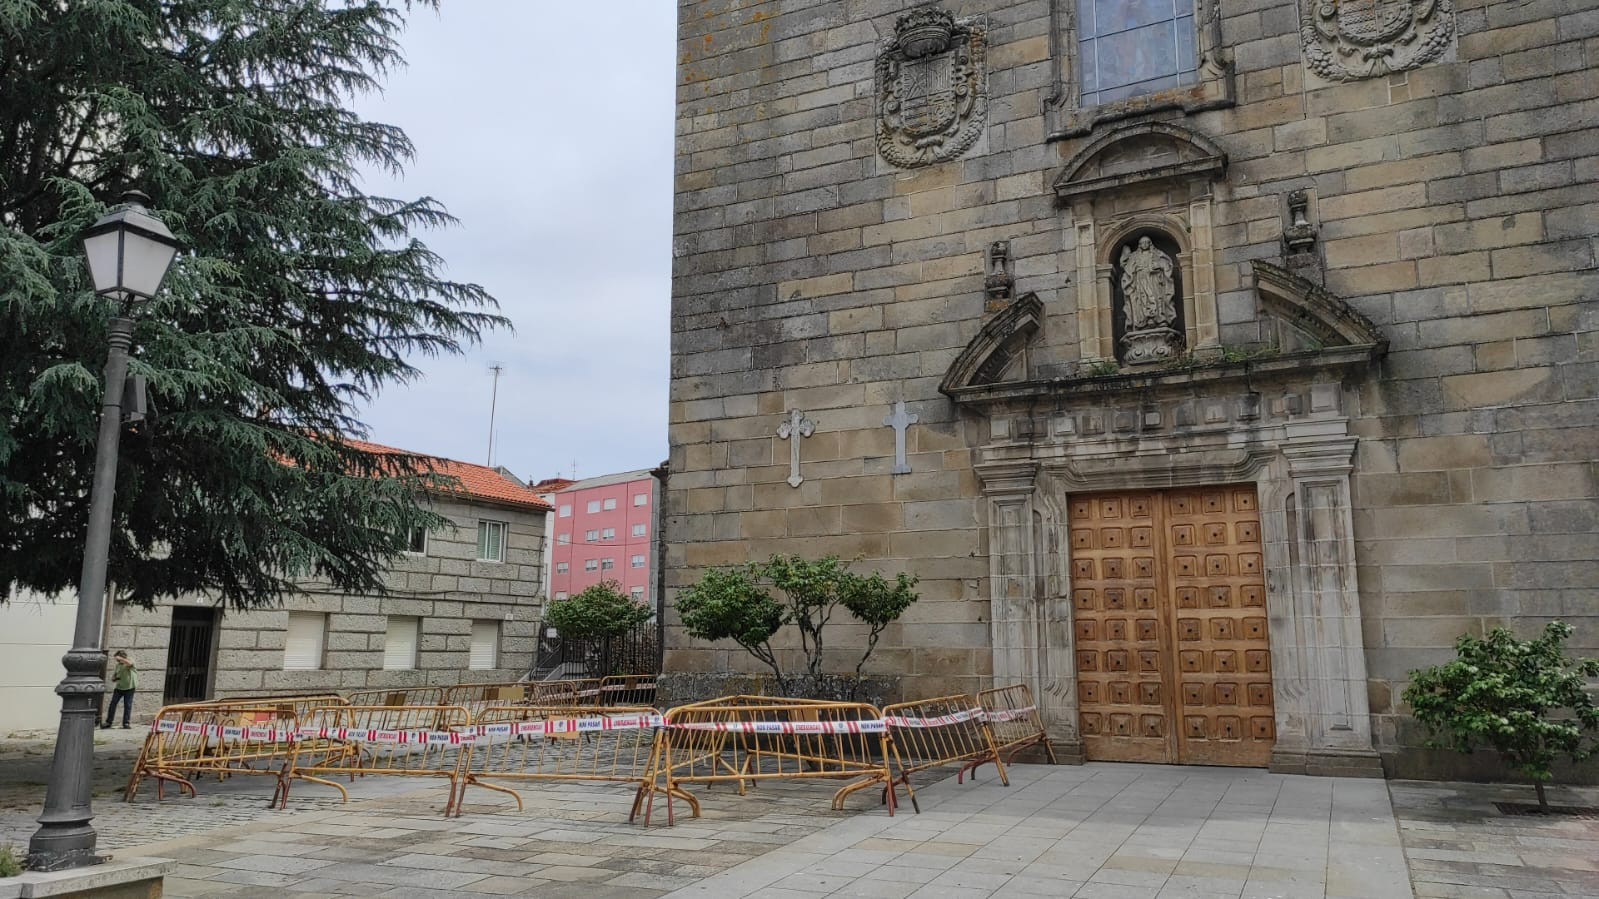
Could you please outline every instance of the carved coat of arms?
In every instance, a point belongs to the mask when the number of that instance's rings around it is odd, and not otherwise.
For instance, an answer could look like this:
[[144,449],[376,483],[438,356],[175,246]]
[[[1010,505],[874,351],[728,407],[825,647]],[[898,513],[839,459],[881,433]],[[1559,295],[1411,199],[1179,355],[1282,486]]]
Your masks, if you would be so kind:
[[1449,0],[1301,0],[1301,36],[1307,68],[1328,81],[1341,81],[1382,75],[1413,68],[1441,57],[1449,47],[1454,35],[1454,12]]
[[956,20],[952,14],[934,7],[922,7],[898,18],[894,36],[881,42],[876,64],[877,114],[876,140],[879,152],[888,162],[901,167],[916,167],[954,159],[969,149],[981,134],[986,121],[987,93],[984,31],[977,19]]

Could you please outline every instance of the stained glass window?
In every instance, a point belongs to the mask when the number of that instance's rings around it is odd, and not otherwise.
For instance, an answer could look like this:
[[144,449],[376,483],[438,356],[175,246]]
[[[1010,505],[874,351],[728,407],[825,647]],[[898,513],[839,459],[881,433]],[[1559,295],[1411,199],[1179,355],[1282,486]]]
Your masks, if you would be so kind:
[[1142,94],[1178,87],[1196,82],[1194,0],[1078,0],[1078,38],[1081,105],[1092,106]]

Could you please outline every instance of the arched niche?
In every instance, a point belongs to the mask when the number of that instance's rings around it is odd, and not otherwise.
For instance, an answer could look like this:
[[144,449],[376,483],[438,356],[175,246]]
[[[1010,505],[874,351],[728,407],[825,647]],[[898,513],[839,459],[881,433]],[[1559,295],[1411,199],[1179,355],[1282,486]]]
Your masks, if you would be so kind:
[[1052,184],[1058,200],[1068,209],[1075,245],[1079,356],[1084,364],[1116,361],[1113,253],[1126,236],[1144,228],[1169,235],[1181,248],[1183,349],[1199,357],[1220,353],[1215,283],[1212,220],[1212,184],[1226,175],[1226,153],[1209,137],[1170,123],[1150,122],[1116,128],[1076,149]]

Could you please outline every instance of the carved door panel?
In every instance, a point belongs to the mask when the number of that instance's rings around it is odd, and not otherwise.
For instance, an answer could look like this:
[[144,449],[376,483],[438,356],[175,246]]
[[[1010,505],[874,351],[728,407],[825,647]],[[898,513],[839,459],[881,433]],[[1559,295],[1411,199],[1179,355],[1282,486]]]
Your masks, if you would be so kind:
[[1161,587],[1156,545],[1160,536],[1156,506],[1158,494],[1140,493],[1074,497],[1069,504],[1072,601],[1081,732],[1088,758],[1152,762],[1174,762],[1177,745],[1174,737],[1168,625],[1162,612]]
[[1187,764],[1266,766],[1275,738],[1262,550],[1256,495],[1252,487],[1231,486],[1166,494],[1164,504],[1176,654],[1179,759]]
[[1187,491],[1123,493],[1073,497],[1069,504],[1073,616],[1082,738],[1089,759],[1265,766],[1275,739],[1258,510],[1253,487],[1234,486]]

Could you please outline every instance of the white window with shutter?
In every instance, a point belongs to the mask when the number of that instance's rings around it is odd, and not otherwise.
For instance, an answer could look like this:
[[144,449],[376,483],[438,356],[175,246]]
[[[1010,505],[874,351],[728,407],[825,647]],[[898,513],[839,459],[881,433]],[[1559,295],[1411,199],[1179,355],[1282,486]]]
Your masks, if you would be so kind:
[[478,560],[483,561],[502,562],[504,558],[506,524],[503,522],[480,520],[478,524]]
[[402,617],[390,616],[387,620],[387,628],[384,647],[384,670],[411,670],[416,668],[419,625],[419,619],[414,617]]
[[323,665],[327,620],[327,616],[322,613],[300,612],[289,612],[283,666],[283,670],[319,670]]
[[489,620],[474,620],[472,626],[469,662],[470,670],[485,670],[498,668],[498,651],[501,625],[499,621]]

